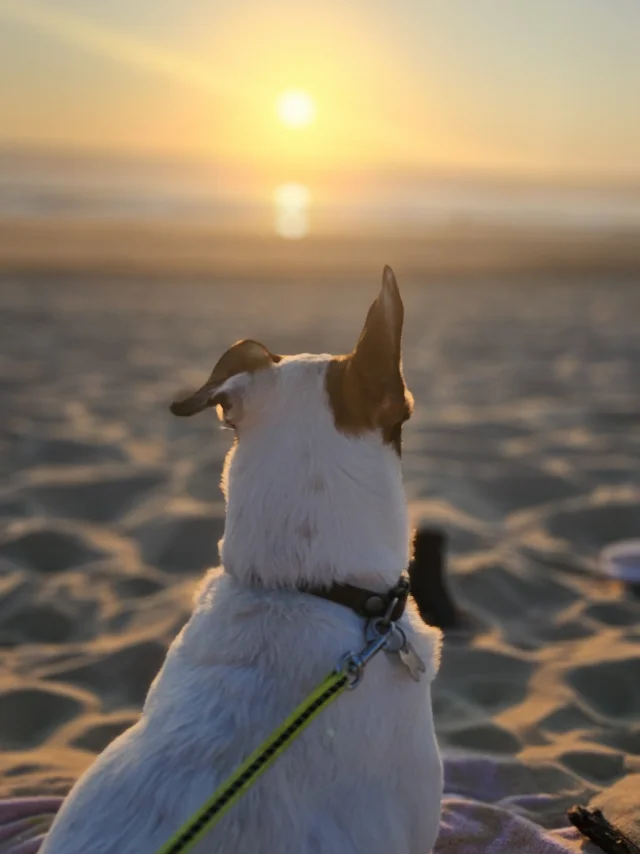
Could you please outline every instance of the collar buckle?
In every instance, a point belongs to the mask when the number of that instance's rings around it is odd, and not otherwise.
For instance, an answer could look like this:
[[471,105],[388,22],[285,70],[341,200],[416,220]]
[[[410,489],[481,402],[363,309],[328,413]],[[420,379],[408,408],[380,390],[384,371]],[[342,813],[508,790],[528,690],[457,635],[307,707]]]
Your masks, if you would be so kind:
[[382,620],[383,624],[388,627],[391,623],[400,619],[404,612],[410,591],[409,576],[403,573],[396,584],[383,594],[350,584],[335,583],[329,588],[316,588],[308,587],[300,588],[305,592],[328,600],[348,608],[359,616],[369,620],[375,619]]

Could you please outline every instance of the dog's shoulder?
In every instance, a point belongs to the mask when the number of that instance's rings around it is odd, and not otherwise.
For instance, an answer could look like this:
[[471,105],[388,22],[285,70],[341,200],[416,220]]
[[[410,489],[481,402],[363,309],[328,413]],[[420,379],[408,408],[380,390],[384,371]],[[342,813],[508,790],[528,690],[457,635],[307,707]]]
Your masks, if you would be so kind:
[[410,598],[405,613],[405,621],[408,625],[408,638],[425,665],[426,669],[425,678],[431,682],[437,674],[440,665],[443,635],[439,628],[427,625],[421,618],[416,605]]

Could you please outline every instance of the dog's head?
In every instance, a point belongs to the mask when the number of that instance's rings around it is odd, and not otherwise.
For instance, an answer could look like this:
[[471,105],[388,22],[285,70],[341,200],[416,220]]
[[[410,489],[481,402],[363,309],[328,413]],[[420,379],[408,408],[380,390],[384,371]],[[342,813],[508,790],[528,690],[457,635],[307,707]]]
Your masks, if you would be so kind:
[[[325,539],[363,536],[365,530],[383,536],[385,530],[394,542],[386,544],[394,552],[406,550],[407,536],[406,509],[398,512],[398,503],[405,507],[399,462],[402,426],[412,412],[412,399],[403,379],[401,345],[404,308],[393,272],[385,266],[381,291],[369,310],[362,332],[354,350],[347,356],[314,355],[278,356],[254,340],[240,340],[222,355],[205,384],[193,394],[172,404],[171,409],[175,415],[190,416],[215,406],[223,422],[235,431],[236,441],[226,463],[223,487],[228,505],[224,549],[225,566],[229,565],[230,539],[240,526],[239,518],[251,516],[251,536],[264,525],[262,547],[286,552],[285,538],[300,540],[301,546],[288,562],[288,572],[295,574],[295,562],[338,564],[341,544],[337,542],[335,558],[326,554],[314,562],[312,553],[332,548],[318,545],[321,530]],[[406,561],[393,557],[393,572],[397,575]],[[353,555],[353,562],[367,560],[364,547],[360,557]],[[399,529],[388,521],[399,514]],[[246,532],[238,536],[237,551]]]
[[358,344],[349,355],[333,357],[285,356],[275,355],[259,342],[248,339],[237,342],[222,355],[205,384],[193,394],[172,404],[171,411],[177,416],[191,416],[211,407],[218,407],[222,422],[235,429],[240,437],[249,423],[257,430],[264,415],[268,421],[280,417],[285,424],[291,417],[291,410],[278,405],[278,387],[294,366],[301,385],[306,373],[314,377],[314,384],[319,372],[324,372],[325,393],[318,405],[330,408],[335,429],[347,435],[356,436],[375,431],[400,454],[402,424],[409,418],[412,408],[412,398],[405,385],[402,373],[401,346],[404,308],[392,269],[387,266],[384,271],[381,292],[369,310]]

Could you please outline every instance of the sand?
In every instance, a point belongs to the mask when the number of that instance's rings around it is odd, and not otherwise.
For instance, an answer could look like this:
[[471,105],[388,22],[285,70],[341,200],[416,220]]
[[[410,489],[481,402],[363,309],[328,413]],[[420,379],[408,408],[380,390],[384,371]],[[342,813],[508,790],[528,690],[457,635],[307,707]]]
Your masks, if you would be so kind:
[[452,217],[434,225],[403,222],[393,228],[366,227],[361,230],[314,229],[304,240],[284,240],[264,229],[246,231],[194,222],[74,219],[45,217],[18,219],[0,217],[0,271],[29,273],[146,275],[157,277],[204,276],[215,279],[273,282],[292,277],[300,281],[315,278],[325,282],[366,277],[392,259],[394,270],[404,277],[431,276],[523,275],[535,270],[539,275],[588,276],[634,276],[637,280],[640,269],[640,227],[592,229],[557,225],[554,221],[512,225],[480,219]]
[[[609,541],[640,534],[640,417],[638,367],[640,356],[640,290],[637,281],[593,280],[586,284],[549,278],[503,283],[401,280],[407,311],[405,363],[418,408],[406,431],[404,464],[413,520],[442,528],[449,536],[451,585],[456,599],[474,620],[474,633],[447,639],[433,699],[439,740],[447,754],[489,754],[500,760],[507,796],[527,815],[527,794],[519,782],[509,791],[509,767],[530,769],[529,792],[549,793],[533,818],[549,827],[568,806],[640,770],[640,600],[620,584],[597,576],[597,553]],[[110,739],[133,722],[168,645],[187,617],[195,583],[207,566],[214,564],[225,517],[217,480],[231,434],[218,429],[212,414],[188,420],[172,418],[167,407],[174,394],[205,378],[222,349],[241,336],[259,337],[276,352],[343,352],[352,346],[377,283],[377,272],[366,287],[229,284],[201,281],[5,276],[0,282],[1,342],[0,505],[0,794],[64,793]],[[474,781],[459,780],[460,793]]]

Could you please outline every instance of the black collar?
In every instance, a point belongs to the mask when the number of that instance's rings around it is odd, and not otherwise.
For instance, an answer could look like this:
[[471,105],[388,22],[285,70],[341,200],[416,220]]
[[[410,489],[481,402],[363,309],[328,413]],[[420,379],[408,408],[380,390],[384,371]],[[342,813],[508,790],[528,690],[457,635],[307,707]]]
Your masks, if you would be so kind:
[[408,575],[403,573],[394,587],[383,593],[344,583],[335,583],[328,587],[299,587],[301,591],[333,602],[348,608],[361,617],[368,619],[379,617],[386,617],[391,621],[396,621],[403,615],[410,590]]

